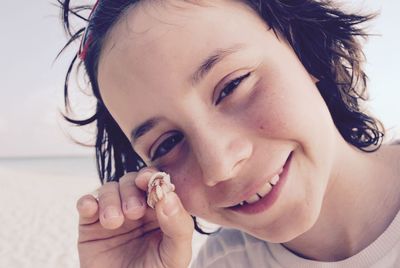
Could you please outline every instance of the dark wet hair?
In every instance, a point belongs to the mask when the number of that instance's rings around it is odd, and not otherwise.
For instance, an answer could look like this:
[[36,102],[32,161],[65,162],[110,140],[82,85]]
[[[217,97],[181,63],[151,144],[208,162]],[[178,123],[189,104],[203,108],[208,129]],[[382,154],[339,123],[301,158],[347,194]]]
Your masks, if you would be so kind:
[[[381,123],[362,110],[362,105],[368,98],[366,88],[367,77],[362,68],[364,56],[360,42],[368,36],[361,25],[376,16],[374,15],[362,15],[347,13],[336,7],[332,1],[326,0],[244,0],[242,1],[256,11],[259,15],[276,34],[286,38],[309,73],[319,80],[317,86],[329,109],[334,122],[342,137],[349,143],[361,150],[369,152],[377,150],[381,144],[384,133]],[[125,13],[128,8],[140,1],[134,0],[99,0],[99,1],[89,20],[82,15],[93,7],[85,5],[72,7],[69,0],[57,0],[62,8],[62,18],[64,27],[70,39],[60,53],[76,40],[82,39],[83,32],[87,32],[84,47],[84,60],[79,60],[79,52],[72,60],[67,72],[64,89],[66,114],[64,116],[67,121],[78,126],[82,126],[94,123],[97,127],[95,147],[98,171],[102,183],[109,181],[117,181],[126,172],[138,170],[144,166],[143,160],[133,151],[130,143],[108,111],[101,98],[97,78],[99,58],[105,39],[115,24]],[[83,65],[90,82],[89,86],[97,102],[96,110],[92,117],[81,120],[70,118],[71,111],[68,99],[68,82],[72,71],[75,67],[79,68]],[[73,31],[70,22],[71,14],[85,21],[87,25],[77,31]]]

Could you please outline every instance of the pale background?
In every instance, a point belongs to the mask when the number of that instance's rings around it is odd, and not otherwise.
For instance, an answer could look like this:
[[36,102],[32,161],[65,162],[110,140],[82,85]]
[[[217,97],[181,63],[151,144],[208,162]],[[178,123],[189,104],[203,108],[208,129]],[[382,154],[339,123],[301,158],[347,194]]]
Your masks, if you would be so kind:
[[[78,267],[75,245],[76,237],[76,224],[75,201],[79,196],[92,190],[99,185],[94,168],[91,149],[81,147],[72,143],[63,133],[67,128],[60,118],[58,110],[62,107],[62,94],[63,80],[69,60],[75,51],[70,50],[53,64],[54,57],[66,41],[58,17],[58,9],[52,5],[55,1],[46,0],[28,0],[22,1],[0,0],[0,179],[0,267]],[[394,134],[400,125],[400,88],[399,84],[400,68],[400,24],[399,20],[400,2],[395,0],[377,1],[352,0],[342,2],[353,8],[369,11],[381,10],[381,15],[371,26],[371,31],[380,35],[371,38],[365,49],[368,61],[367,72],[370,78],[371,109]],[[68,129],[76,137],[89,141],[89,134],[75,129]],[[89,114],[87,109],[82,112]],[[88,102],[88,109],[92,105]]]
[[[63,79],[68,62],[74,51],[70,50],[59,60],[52,64],[56,54],[66,41],[58,19],[58,9],[52,5],[50,0],[21,1],[1,0],[0,15],[0,31],[1,35],[0,54],[0,137],[5,137],[0,140],[0,157],[86,154],[90,150],[85,150],[68,142],[59,131],[57,108],[61,102]],[[372,37],[366,48],[366,52],[369,63],[367,69],[371,81],[370,85],[373,108],[376,113],[389,127],[400,124],[400,88],[399,84],[400,44],[400,24],[399,20],[400,2],[395,0],[377,1],[372,0],[366,1],[355,0],[351,1],[341,1],[347,3],[357,3],[356,7],[363,7],[364,11],[382,9],[382,15],[375,22],[372,28],[373,32],[382,36]]]

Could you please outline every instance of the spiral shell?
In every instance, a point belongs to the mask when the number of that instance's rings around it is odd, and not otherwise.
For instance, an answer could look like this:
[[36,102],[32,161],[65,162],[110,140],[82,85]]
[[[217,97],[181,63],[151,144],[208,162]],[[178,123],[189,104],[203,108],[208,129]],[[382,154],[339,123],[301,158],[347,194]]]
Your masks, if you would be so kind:
[[164,172],[155,172],[149,180],[148,184],[147,203],[150,207],[154,209],[155,208],[155,204],[163,198],[167,193],[175,190],[175,186],[171,183],[169,174],[168,174]]

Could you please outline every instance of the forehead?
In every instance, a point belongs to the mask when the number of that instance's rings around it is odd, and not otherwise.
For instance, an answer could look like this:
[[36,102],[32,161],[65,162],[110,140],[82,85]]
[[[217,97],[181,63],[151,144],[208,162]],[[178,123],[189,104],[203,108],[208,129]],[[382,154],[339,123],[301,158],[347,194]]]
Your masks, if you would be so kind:
[[[173,89],[191,86],[189,78],[194,71],[210,53],[216,50],[229,48],[236,44],[250,41],[256,43],[254,31],[266,31],[266,26],[250,7],[238,1],[199,1],[195,3],[188,1],[170,1],[143,1],[128,10],[115,26],[107,37],[102,51],[99,66],[98,79],[103,100],[113,116],[120,125],[131,125],[123,115],[129,112],[123,103],[125,99],[138,100],[155,99],[159,96],[161,88],[173,95]],[[136,121],[148,115],[148,111],[134,103],[137,108],[129,120]],[[123,129],[126,135],[127,129]]]
[[[252,31],[257,26],[265,31],[265,25],[250,7],[238,1],[227,0],[199,1],[195,3],[181,0],[153,1],[143,1],[129,9],[113,28],[107,37],[101,55],[100,62],[101,66],[126,63],[133,66],[128,70],[138,74],[141,70],[146,71],[147,64],[143,66],[142,63],[148,63],[153,68],[158,66],[163,67],[167,65],[169,67],[180,66],[184,63],[194,64],[196,60],[206,56],[211,51],[217,48],[229,47],[232,43],[245,40],[252,36]],[[144,77],[142,72],[138,77]],[[188,57],[191,61],[187,61]]]

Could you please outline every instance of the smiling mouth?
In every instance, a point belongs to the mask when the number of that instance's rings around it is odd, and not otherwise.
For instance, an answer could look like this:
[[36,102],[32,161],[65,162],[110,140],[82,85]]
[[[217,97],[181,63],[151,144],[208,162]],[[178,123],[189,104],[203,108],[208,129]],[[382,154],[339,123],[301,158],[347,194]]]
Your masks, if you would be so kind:
[[279,171],[278,173],[271,178],[267,179],[263,185],[251,196],[235,205],[229,208],[238,209],[246,207],[248,206],[246,205],[251,205],[255,204],[259,201],[266,197],[278,186],[280,186],[278,184],[281,179],[285,174],[284,173],[285,169],[290,161],[292,154],[293,153],[290,153],[284,165]]
[[242,201],[238,204],[232,207],[238,207],[243,206],[247,204],[253,204],[257,202],[270,193],[274,187],[279,181],[280,177],[281,172],[282,174],[283,169],[281,169],[281,171],[271,179],[266,181],[264,185],[262,185],[260,189],[253,195],[245,200]]

